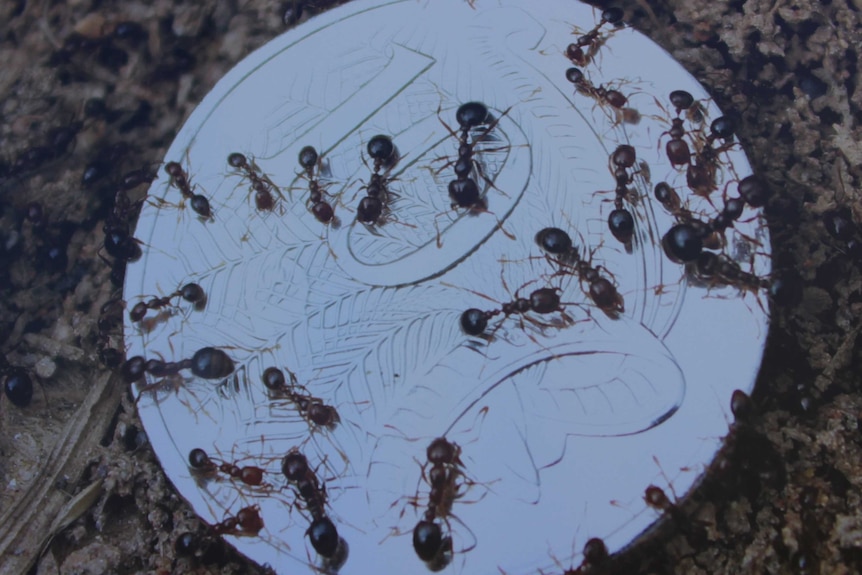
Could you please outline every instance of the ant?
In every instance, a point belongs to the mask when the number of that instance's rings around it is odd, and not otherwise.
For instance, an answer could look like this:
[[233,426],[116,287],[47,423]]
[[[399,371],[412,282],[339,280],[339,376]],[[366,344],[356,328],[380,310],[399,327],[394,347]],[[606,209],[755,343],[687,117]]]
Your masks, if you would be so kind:
[[[311,146],[306,146],[301,149],[298,158],[300,166],[305,170],[305,175],[309,183],[309,196],[306,202],[307,209],[314,215],[316,219],[322,223],[327,224],[331,222],[337,224],[334,213],[334,207],[323,198],[329,194],[321,187],[319,178],[320,174],[320,165],[321,159],[315,148]],[[317,177],[315,177],[315,167],[317,167]]]
[[35,170],[47,162],[58,158],[64,154],[75,140],[83,126],[82,122],[74,121],[67,125],[51,128],[48,132],[43,145],[34,145],[22,151],[8,167],[7,172],[10,177]]
[[609,214],[608,223],[609,228],[614,237],[623,244],[627,253],[632,253],[633,247],[632,241],[634,234],[634,219],[630,211],[626,210],[623,202],[624,198],[633,204],[638,197],[635,191],[627,186],[633,181],[634,174],[629,174],[627,170],[633,166],[637,161],[635,148],[629,145],[622,144],[610,155],[610,163],[613,167],[612,172],[616,181],[614,205],[615,209]]
[[[472,336],[483,336],[490,319],[500,314],[506,317],[517,314],[526,319],[541,326],[545,325],[524,315],[530,312],[544,315],[556,312],[561,312],[564,320],[568,325],[574,322],[564,311],[564,304],[561,300],[560,295],[561,289],[546,287],[534,290],[528,298],[519,297],[516,290],[514,299],[510,302],[503,303],[500,308],[488,311],[472,308],[465,310],[460,317],[460,326],[465,333]],[[500,323],[494,330],[499,328]]]
[[298,497],[303,500],[306,510],[312,515],[312,522],[306,532],[314,549],[330,567],[340,566],[346,560],[347,544],[338,534],[336,526],[325,514],[326,496],[325,485],[321,486],[316,474],[311,468],[305,455],[301,453],[297,447],[292,447],[282,460],[282,472],[288,481],[296,490]]
[[[462,486],[469,483],[463,473],[463,463],[460,459],[461,449],[457,444],[449,441],[444,437],[438,437],[429,444],[426,450],[427,462],[422,468],[422,477],[430,487],[427,509],[413,530],[413,547],[418,557],[433,571],[440,571],[452,561],[453,545],[451,535],[442,531],[441,520],[448,527],[453,503],[463,495]],[[473,546],[463,550],[469,551]]]
[[[265,386],[271,391],[287,398],[296,405],[302,417],[313,424],[333,430],[341,420],[334,407],[324,404],[322,400],[312,396],[302,386],[298,385],[296,376],[289,369],[290,385],[286,380],[283,371],[275,367],[268,367],[263,371],[262,379]],[[305,390],[305,395],[296,389]]]
[[624,301],[622,296],[617,290],[613,283],[599,274],[600,266],[593,267],[590,262],[583,258],[568,233],[558,228],[551,227],[540,230],[535,237],[535,241],[542,250],[546,253],[548,258],[561,266],[560,273],[574,273],[579,277],[580,281],[589,284],[588,294],[595,304],[600,309],[613,319],[618,318],[620,313],[624,312]]
[[725,199],[724,206],[718,216],[707,222],[699,220],[686,208],[682,204],[678,194],[667,182],[659,182],[654,189],[654,195],[667,211],[677,219],[678,223],[687,224],[695,230],[700,236],[704,247],[710,249],[722,249],[726,241],[724,233],[728,227],[733,227],[735,221],[741,217],[746,203],[741,197]]
[[[367,225],[382,225],[386,220],[389,210],[389,197],[391,193],[388,188],[388,184],[393,180],[386,175],[400,159],[396,148],[390,137],[383,135],[376,135],[370,139],[366,147],[368,154],[373,160],[373,167],[370,182],[364,187],[367,196],[361,199],[357,209],[357,219]],[[379,173],[381,169],[385,169],[383,173]]]
[[192,470],[207,477],[214,476],[218,471],[231,477],[231,479],[238,480],[248,486],[257,487],[263,486],[264,469],[254,466],[239,466],[234,463],[230,463],[212,459],[203,449],[195,448],[190,451],[188,458],[189,464]]
[[192,208],[202,219],[213,220],[212,212],[209,201],[206,197],[201,194],[195,194],[191,185],[189,176],[178,162],[172,161],[165,165],[165,171],[170,177],[170,184],[179,189],[184,198],[189,200]]
[[176,291],[166,296],[158,298],[152,298],[147,301],[142,301],[136,304],[129,313],[132,322],[138,322],[142,320],[149,309],[156,310],[170,305],[170,300],[176,297],[182,297],[182,299],[194,304],[194,309],[200,311],[205,307],[206,301],[206,295],[203,289],[197,283],[190,283],[185,285]]
[[[490,114],[486,105],[479,102],[468,102],[460,106],[456,112],[456,118],[461,130],[460,134],[451,129],[442,119],[440,120],[449,133],[459,141],[458,158],[443,166],[453,165],[456,178],[449,183],[448,188],[452,209],[459,208],[465,208],[473,212],[487,211],[487,202],[482,196],[478,185],[471,174],[475,168],[477,172],[487,184],[493,187],[494,183],[484,172],[480,163],[474,157],[476,144],[482,142],[508,112],[509,108],[494,120]],[[484,125],[480,135],[470,138],[470,131]]]
[[22,367],[14,366],[10,365],[4,355],[0,357],[0,376],[4,379],[3,386],[3,390],[8,400],[18,407],[23,408],[28,407],[32,401],[33,391],[33,381],[28,370]]
[[284,198],[278,188],[260,169],[253,160],[250,163],[244,154],[236,152],[228,155],[228,161],[229,165],[242,172],[244,176],[248,178],[251,183],[251,188],[255,193],[255,203],[258,211],[272,212],[275,206],[275,199],[272,192],[275,191],[283,200]]
[[608,36],[599,37],[599,31],[606,23],[615,26],[621,22],[624,15],[622,9],[616,7],[612,7],[604,10],[598,23],[589,31],[578,38],[575,43],[569,44],[564,54],[575,64],[582,67],[587,65],[591,62],[602,46],[606,43]]
[[573,66],[566,71],[566,76],[567,80],[574,84],[577,91],[582,94],[593,99],[599,105],[606,104],[610,105],[615,111],[618,117],[623,121],[630,124],[637,124],[640,120],[640,113],[634,108],[626,107],[629,99],[619,91],[614,89],[608,89],[601,85],[596,86],[589,80],[585,76],[582,70]]
[[[136,261],[142,257],[142,251],[140,247],[140,241],[130,235],[130,222],[136,215],[143,201],[131,202],[122,188],[115,195],[114,207],[103,225],[103,231],[105,235],[103,246],[106,252],[115,259],[112,265],[111,279],[114,284],[120,288],[123,284],[126,263]],[[106,263],[110,262],[99,254]]]
[[241,508],[234,516],[229,516],[220,522],[211,527],[213,533],[217,535],[252,536],[257,536],[264,527],[264,523],[260,515],[260,508],[256,505]]
[[582,563],[575,569],[567,569],[562,575],[583,575],[603,573],[605,572],[603,567],[608,561],[610,557],[608,549],[605,543],[602,539],[594,537],[588,540],[585,544],[582,551],[583,559]]
[[126,382],[130,383],[139,381],[147,372],[156,377],[176,375],[183,369],[190,369],[195,376],[205,379],[222,379],[233,373],[235,369],[234,363],[224,351],[214,347],[204,347],[197,351],[191,359],[185,359],[178,362],[169,362],[153,359],[147,360],[142,356],[134,356],[125,361],[121,367],[121,374]]

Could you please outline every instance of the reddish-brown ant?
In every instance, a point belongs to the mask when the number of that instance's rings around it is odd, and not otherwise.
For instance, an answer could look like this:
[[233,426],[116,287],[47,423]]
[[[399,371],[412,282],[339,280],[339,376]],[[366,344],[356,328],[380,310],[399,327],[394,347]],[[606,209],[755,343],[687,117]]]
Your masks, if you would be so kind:
[[588,284],[588,293],[595,305],[610,317],[616,319],[624,310],[624,300],[612,282],[600,275],[599,268],[592,266],[590,261],[583,258],[568,233],[561,229],[551,227],[540,230],[535,237],[536,243],[547,255],[551,260],[561,266],[560,273],[575,273],[582,283]]
[[327,499],[325,486],[321,486],[316,474],[311,468],[305,455],[294,446],[285,456],[282,461],[282,472],[290,484],[295,488],[297,495],[305,504],[305,508],[311,516],[312,520],[306,534],[315,550],[331,568],[343,563],[346,559],[347,545],[339,535],[336,526],[327,516],[325,512],[325,507]]
[[220,522],[211,527],[214,534],[219,535],[250,536],[257,536],[264,527],[264,523],[260,515],[260,509],[258,505],[253,505],[242,508],[238,511],[235,516],[229,516]]
[[367,225],[381,225],[386,222],[389,211],[390,192],[388,185],[391,179],[386,176],[399,159],[399,155],[395,146],[390,137],[383,135],[376,135],[369,140],[366,147],[368,154],[373,160],[372,174],[369,182],[365,187],[366,195],[360,202],[357,208],[357,219]]
[[[321,186],[319,177],[320,173],[320,165],[321,159],[315,148],[311,146],[306,146],[301,149],[298,158],[299,164],[304,170],[304,174],[308,182],[309,196],[306,202],[306,207],[315,217],[320,222],[326,224],[333,223],[337,224],[338,220],[335,218],[334,209],[331,203],[326,199],[328,195],[325,189]],[[317,168],[317,175],[315,175],[315,168]]]
[[[455,443],[449,441],[444,437],[438,437],[429,444],[426,450],[427,462],[422,468],[422,477],[430,487],[427,509],[413,531],[413,544],[416,554],[433,571],[439,571],[451,562],[453,553],[453,545],[451,533],[444,533],[444,525],[450,532],[449,523],[452,506],[456,500],[463,496],[462,488],[470,482],[464,477],[463,464],[460,458],[461,448]],[[472,546],[462,549],[469,552]]]
[[609,89],[601,85],[596,86],[586,77],[581,69],[573,67],[566,70],[566,78],[575,85],[577,92],[591,98],[599,105],[607,104],[613,108],[617,115],[617,122],[621,121],[631,124],[637,124],[640,120],[640,113],[635,109],[627,106],[628,98],[618,90],[613,89]]
[[[263,371],[262,379],[265,386],[276,395],[285,397],[295,404],[302,417],[312,424],[333,430],[341,420],[335,408],[326,404],[320,399],[310,395],[302,386],[298,385],[296,377],[289,369],[290,384],[287,382],[283,371],[275,367],[268,367]],[[304,394],[300,390],[306,391]]]
[[602,46],[606,43],[608,36],[600,36],[599,31],[606,24],[616,25],[621,22],[624,14],[622,10],[614,6],[603,11],[599,22],[590,30],[578,38],[575,43],[569,44],[565,52],[566,57],[568,58],[575,64],[582,67],[588,65],[594,58]]
[[213,476],[218,472],[224,473],[232,479],[237,480],[251,487],[260,487],[264,485],[264,478],[265,470],[256,466],[240,466],[235,463],[230,463],[223,461],[212,459],[203,449],[195,448],[190,451],[188,458],[189,464],[193,471],[207,477]]
[[179,163],[172,161],[165,164],[165,172],[171,177],[171,184],[178,188],[185,199],[189,200],[193,210],[204,219],[212,220],[213,216],[209,201],[206,197],[200,194],[195,194],[188,175]]
[[144,318],[148,310],[156,310],[170,305],[172,298],[179,297],[189,302],[194,304],[194,309],[200,311],[206,306],[206,295],[203,289],[197,283],[189,283],[172,293],[162,297],[154,298],[137,303],[130,312],[130,318],[132,322],[139,322]]
[[284,198],[277,186],[263,173],[253,160],[249,161],[247,157],[241,153],[235,152],[228,155],[228,164],[241,172],[251,183],[251,188],[255,193],[255,202],[256,206],[259,211],[270,212],[274,210],[276,201],[273,192],[275,192],[280,198]]

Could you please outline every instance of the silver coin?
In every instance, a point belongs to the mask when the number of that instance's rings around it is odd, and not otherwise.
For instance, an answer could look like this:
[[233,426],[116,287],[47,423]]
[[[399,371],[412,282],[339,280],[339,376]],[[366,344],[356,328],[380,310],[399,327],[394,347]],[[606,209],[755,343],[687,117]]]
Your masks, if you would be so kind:
[[[213,217],[201,218],[164,170],[152,185],[134,235],[143,242],[144,257],[128,267],[124,296],[129,305],[197,282],[208,296],[203,310],[179,299],[126,326],[128,354],[179,362],[206,347],[222,348],[237,367],[230,376],[207,380],[186,371],[134,385],[142,421],[168,477],[206,522],[213,524],[255,505],[265,525],[257,535],[229,529],[227,539],[243,553],[283,574],[322,569],[358,574],[386,562],[404,573],[426,573],[430,567],[475,574],[548,572],[579,565],[584,542],[599,536],[613,553],[628,544],[660,516],[643,501],[647,485],[681,497],[697,482],[727,435],[732,391],[753,389],[769,321],[762,293],[693,277],[663,253],[660,239],[683,215],[670,213],[652,196],[655,183],[669,182],[692,217],[710,221],[751,170],[740,145],[717,141],[713,193],[696,195],[687,185],[685,166],[672,166],[666,152],[672,118],[681,117],[692,152],[705,145],[711,121],[722,115],[702,87],[662,50],[631,29],[602,22],[600,12],[573,2],[358,0],[309,20],[250,55],[223,78],[189,118],[164,158],[181,164],[194,194],[207,196]],[[612,283],[625,303],[617,318],[594,305],[585,279],[539,249],[535,235],[549,226],[566,230],[587,266]],[[763,276],[769,271],[768,232],[758,210],[750,207],[725,234],[721,255],[744,272]],[[631,253],[607,230],[617,185],[609,158],[623,144],[637,151],[621,203],[636,221]],[[218,471],[202,476],[188,466],[193,448],[203,448],[216,462],[263,468],[265,485],[253,487]],[[449,191],[462,136],[473,151],[469,172],[478,196],[470,207],[454,207]],[[439,436],[459,446],[458,462],[445,465],[447,479],[434,505],[426,448]],[[307,456],[323,505],[313,502],[281,473],[282,458],[294,448]],[[312,520],[327,515],[343,541],[335,558],[321,558],[306,535]],[[414,529],[424,520],[439,526],[443,542],[436,560],[425,563],[414,548]],[[566,79],[568,45],[594,29],[582,67],[587,83],[578,89]],[[268,366],[295,373],[297,385],[274,394],[261,380]],[[483,103],[488,113],[480,125],[461,130],[456,111],[467,102]],[[340,421],[330,426],[314,424],[303,396],[335,408]],[[487,326],[479,336],[463,333],[460,318],[470,308],[487,312]],[[550,310],[505,313],[512,301],[550,296]],[[375,163],[367,145],[377,134],[390,137],[396,152]],[[691,92],[700,113],[677,112],[668,98],[673,89]],[[371,194],[385,203],[371,223],[357,221],[358,205]],[[314,146],[320,158],[307,173],[297,159],[303,147]],[[336,217],[325,224],[312,211],[316,201],[328,202]],[[628,96],[625,106],[615,109],[604,95],[614,89]],[[231,153],[243,154],[248,169],[228,164]]]

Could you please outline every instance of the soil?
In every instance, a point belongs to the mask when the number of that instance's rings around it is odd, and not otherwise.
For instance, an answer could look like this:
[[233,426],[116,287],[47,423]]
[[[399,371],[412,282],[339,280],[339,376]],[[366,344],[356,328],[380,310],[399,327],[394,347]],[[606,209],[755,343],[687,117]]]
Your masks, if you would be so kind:
[[[105,221],[111,218],[118,179],[131,170],[155,170],[175,134],[196,104],[232,66],[258,46],[333,3],[329,2],[277,2],[273,0],[166,2],[76,0],[60,3],[19,0],[0,4],[0,209],[0,346],[8,365],[29,368],[36,383],[32,404],[22,408],[0,397],[0,572],[14,574],[265,573],[208,532],[166,480],[135,414],[135,407],[118,375],[99,361],[100,349],[120,345],[120,334],[100,320],[101,306],[118,295],[103,251]],[[607,573],[700,574],[837,574],[862,573],[862,394],[859,390],[862,236],[848,221],[862,221],[859,189],[862,176],[862,92],[857,66],[862,37],[859,0],[672,0],[662,3],[622,0],[626,21],[665,48],[709,90],[719,107],[736,115],[739,139],[772,194],[765,211],[772,234],[773,267],[782,278],[799,280],[799,298],[785,289],[770,304],[771,324],[766,353],[749,416],[739,417],[725,447],[700,487],[667,510],[663,520],[629,549],[610,560]],[[133,200],[143,197],[145,185],[129,191]],[[44,215],[33,212],[31,201],[43,205]]]

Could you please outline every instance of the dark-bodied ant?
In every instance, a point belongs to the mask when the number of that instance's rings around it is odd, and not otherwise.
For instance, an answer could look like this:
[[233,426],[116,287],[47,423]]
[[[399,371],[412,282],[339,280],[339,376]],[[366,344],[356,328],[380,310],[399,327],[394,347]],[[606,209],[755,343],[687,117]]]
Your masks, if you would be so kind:
[[129,314],[132,322],[139,322],[144,318],[148,310],[157,310],[168,306],[174,298],[179,297],[193,304],[195,310],[200,311],[206,306],[206,295],[203,289],[197,283],[189,283],[172,293],[162,297],[154,298],[137,303],[132,309]]
[[220,522],[211,526],[212,532],[217,535],[250,536],[257,536],[264,527],[263,519],[260,516],[260,509],[258,505],[253,505],[242,508],[238,511],[235,516],[229,516]]
[[[326,199],[329,195],[320,183],[320,165],[321,159],[315,148],[311,146],[306,146],[301,149],[298,158],[299,164],[304,170],[304,174],[308,181],[309,196],[306,202],[306,207],[315,217],[320,222],[326,224],[332,223],[337,225],[338,221],[335,217],[334,209],[331,203]],[[317,168],[317,175],[315,175],[315,168]]]
[[575,273],[582,283],[586,283],[589,287],[587,292],[597,307],[614,319],[618,318],[620,313],[624,312],[624,300],[612,282],[600,275],[599,266],[593,267],[591,262],[583,258],[568,233],[558,228],[551,227],[540,230],[535,237],[536,243],[546,254],[549,259],[560,266],[560,273]]
[[165,165],[165,171],[170,177],[170,184],[179,189],[184,199],[189,200],[192,208],[202,219],[213,220],[212,210],[208,199],[203,194],[195,194],[188,175],[178,162],[172,161]]
[[614,204],[614,208],[609,215],[608,220],[609,229],[615,238],[623,244],[627,253],[631,253],[633,249],[634,219],[630,211],[625,208],[624,199],[633,204],[637,199],[637,193],[627,186],[633,182],[634,174],[629,174],[628,169],[634,166],[637,160],[635,148],[626,144],[621,144],[610,156],[611,169],[616,182]]
[[295,446],[285,456],[282,461],[282,472],[288,481],[295,489],[298,496],[303,502],[312,519],[311,523],[306,533],[314,549],[323,559],[326,567],[336,570],[346,561],[348,545],[339,535],[336,526],[326,515],[325,508],[327,501],[325,485],[321,485],[315,473],[311,468],[305,455],[300,452]]
[[264,370],[262,377],[263,382],[267,389],[278,396],[285,397],[297,406],[301,416],[309,422],[317,426],[324,427],[330,430],[334,429],[340,421],[340,417],[334,407],[327,405],[320,399],[311,395],[301,386],[297,382],[296,376],[289,369],[290,384],[286,379],[283,371],[275,367],[269,367]]
[[207,478],[215,476],[219,472],[225,474],[234,480],[238,480],[244,484],[253,487],[259,487],[264,486],[264,478],[265,470],[256,466],[240,466],[235,463],[212,459],[203,449],[195,448],[190,451],[188,458],[189,464],[193,471]]
[[121,374],[127,383],[131,383],[141,380],[147,372],[156,377],[164,377],[178,374],[180,370],[189,369],[195,376],[205,379],[224,379],[235,371],[235,364],[223,350],[211,347],[205,347],[195,352],[192,358],[174,362],[152,359],[148,360],[141,356],[134,356],[125,361],[121,367]]
[[[494,187],[494,183],[484,172],[482,166],[475,157],[476,145],[485,140],[490,133],[509,110],[504,111],[499,117],[493,119],[486,106],[479,102],[468,102],[460,106],[456,112],[456,119],[461,129],[460,134],[451,129],[442,119],[440,120],[449,133],[459,141],[458,158],[444,165],[441,170],[449,165],[453,165],[456,178],[449,183],[448,190],[453,209],[464,208],[474,212],[487,211],[487,204],[472,173],[474,169],[489,186]],[[484,126],[480,134],[471,136],[471,131]]]
[[391,193],[387,187],[391,179],[386,176],[400,158],[396,148],[390,137],[383,135],[376,135],[369,140],[366,148],[367,152],[374,162],[369,183],[365,187],[366,195],[360,202],[357,208],[357,219],[367,225],[382,225],[386,220],[389,213],[389,201]]
[[[716,217],[706,222],[695,217],[688,209],[684,207],[678,194],[667,182],[659,182],[654,189],[654,196],[673,217],[681,224],[687,225],[700,235],[703,247],[710,249],[722,249],[726,243],[725,230],[733,225],[741,216],[745,207],[745,201],[741,198],[729,198],[725,200],[723,209]],[[684,250],[678,254],[674,251],[677,245],[670,235],[667,245],[663,243],[666,253],[671,260],[678,263],[686,261],[680,257],[685,255]]]
[[75,140],[78,133],[83,128],[83,122],[74,121],[66,125],[52,128],[46,133],[45,144],[32,146],[19,153],[8,167],[6,171],[8,176],[16,176],[35,170],[50,161],[58,158],[66,152]]
[[[460,458],[461,448],[455,443],[449,441],[444,437],[438,437],[429,444],[426,450],[427,461],[422,468],[422,477],[430,488],[427,507],[422,517],[413,530],[413,546],[417,555],[431,571],[439,571],[450,563],[454,552],[449,519],[453,503],[464,495],[463,486],[470,484],[463,473],[463,464]],[[461,551],[469,551],[473,546],[469,546]],[[444,532],[444,525],[448,532]]]
[[[573,324],[574,320],[565,313],[565,304],[561,300],[559,288],[546,287],[533,290],[528,298],[519,297],[516,289],[513,301],[502,303],[500,308],[488,311],[472,308],[465,310],[460,317],[460,326],[467,335],[490,338],[492,334],[484,335],[490,319],[503,313],[504,319],[512,315],[518,315],[522,318],[541,327],[547,327],[551,324],[545,324],[526,315],[530,312],[543,315],[560,312],[563,320],[567,325]],[[502,323],[502,321],[494,328],[495,332]],[[474,292],[490,300],[488,296]]]
[[578,93],[591,98],[599,105],[607,104],[611,106],[617,115],[617,122],[621,121],[631,124],[637,124],[641,117],[639,112],[635,109],[627,106],[628,98],[618,90],[605,88],[603,85],[596,86],[589,80],[585,76],[583,72],[579,68],[571,67],[566,72],[566,76],[567,80],[573,83]]
[[100,255],[101,258],[112,266],[111,279],[114,284],[119,287],[123,285],[126,263],[137,261],[142,255],[140,241],[130,235],[130,223],[137,213],[143,201],[131,202],[124,189],[120,189],[115,196],[114,206],[103,227],[105,238],[103,246],[106,252],[115,259],[113,264]]
[[279,189],[260,169],[253,160],[249,161],[247,157],[241,153],[235,152],[228,156],[228,164],[241,172],[251,183],[251,188],[255,193],[255,203],[258,211],[266,212],[270,212],[274,210],[276,202],[273,191],[283,200],[284,198]]
[[624,15],[622,9],[616,7],[612,7],[604,10],[598,23],[590,30],[578,38],[575,43],[569,44],[565,52],[566,57],[577,65],[583,67],[589,64],[594,58],[602,46],[606,43],[608,36],[600,36],[599,33],[601,28],[606,24],[617,25],[621,22]]
[[29,406],[32,400],[33,392],[33,381],[28,370],[22,367],[14,366],[10,365],[4,356],[0,356],[0,376],[3,380],[3,387],[4,393],[8,400],[18,407],[23,408]]
[[738,182],[737,188],[740,197],[727,199],[721,213],[708,223],[692,218],[678,217],[685,214],[678,196],[670,186],[663,182],[658,183],[654,191],[656,198],[680,221],[666,232],[662,239],[662,246],[668,258],[677,263],[686,263],[695,261],[705,247],[716,249],[721,246],[721,239],[718,235],[723,234],[724,230],[740,217],[746,203],[754,208],[764,206],[768,198],[768,190],[764,183],[756,176],[750,175]]
[[594,537],[588,540],[585,544],[582,551],[583,559],[580,565],[574,569],[567,569],[562,575],[596,575],[607,572],[604,570],[610,558],[608,549],[605,543],[602,539]]

